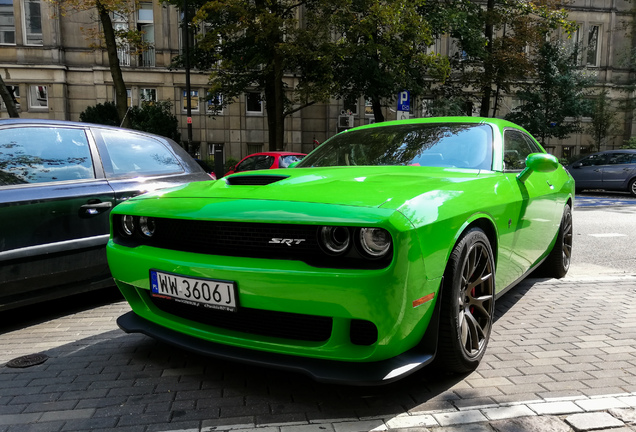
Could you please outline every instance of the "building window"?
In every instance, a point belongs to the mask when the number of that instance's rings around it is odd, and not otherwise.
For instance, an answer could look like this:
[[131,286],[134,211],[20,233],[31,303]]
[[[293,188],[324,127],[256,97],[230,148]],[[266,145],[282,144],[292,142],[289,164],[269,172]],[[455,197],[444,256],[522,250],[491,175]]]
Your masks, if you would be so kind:
[[568,158],[572,157],[573,155],[572,147],[570,146],[563,146],[562,149],[562,157],[567,159]]
[[246,94],[246,110],[247,114],[263,114],[263,106],[261,96],[261,94],[257,92],[251,92]]
[[[199,94],[198,90],[191,90],[190,95],[190,101],[191,111],[199,111]],[[182,93],[183,99],[183,110],[187,112],[187,91],[183,89]]]
[[587,57],[587,66],[595,67],[599,66],[600,29],[600,25],[591,25],[588,30]]
[[15,45],[15,24],[13,6],[13,0],[2,0],[0,3],[0,44],[11,44]]
[[[19,86],[6,85],[7,89],[12,99],[16,106],[16,109],[20,110],[20,97]],[[6,110],[6,106],[3,100],[0,97],[0,101],[2,109],[2,110]]]
[[139,101],[140,105],[143,105],[144,103],[153,104],[158,101],[157,100],[157,90],[154,88],[141,88],[139,91]]
[[[345,101],[344,106],[343,104],[344,115],[350,115],[357,116],[358,114],[358,103],[357,99],[352,101]],[[365,102],[365,108],[366,106],[366,100]]]
[[247,144],[247,147],[248,155],[251,154],[262,152],[263,148],[263,144],[262,143],[260,144]]
[[222,105],[223,99],[222,95],[217,93],[215,94],[207,93],[212,96],[207,101],[207,110],[208,114],[215,115],[223,115],[223,109]]
[[47,86],[43,85],[32,85],[29,89],[29,109],[44,109],[48,108],[48,93]]
[[145,50],[140,55],[140,66],[147,67],[155,67],[155,51],[154,44],[155,40],[154,36],[153,7],[153,3],[140,3],[137,13],[137,30],[141,32],[142,34],[143,41],[146,46]]
[[120,66],[131,66],[130,49],[129,45],[125,39],[119,35],[128,31],[129,27],[127,17],[121,13],[113,12],[112,20],[113,28],[116,34],[117,52],[119,62]]
[[372,101],[369,99],[365,99],[364,109],[365,113],[365,116],[373,116],[374,114],[372,105]]
[[24,20],[25,44],[30,45],[43,45],[42,32],[42,28],[41,5],[40,0],[24,0],[23,2]]

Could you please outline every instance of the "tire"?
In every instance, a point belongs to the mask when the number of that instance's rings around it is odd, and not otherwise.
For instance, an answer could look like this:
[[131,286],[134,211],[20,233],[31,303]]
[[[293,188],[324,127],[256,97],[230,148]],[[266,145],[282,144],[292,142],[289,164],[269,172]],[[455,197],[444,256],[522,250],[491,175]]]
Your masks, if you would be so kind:
[[543,263],[540,272],[542,276],[553,278],[563,278],[567,273],[570,267],[572,250],[573,236],[572,211],[570,205],[566,204],[557,236],[556,242],[552,250]]
[[467,231],[454,247],[445,272],[441,303],[439,343],[436,362],[437,366],[449,372],[466,373],[476,369],[485,352],[489,339],[493,322],[495,283],[495,268],[493,252],[486,234],[480,228],[472,228]]
[[632,179],[629,184],[628,191],[632,196],[636,196],[636,178],[634,179]]

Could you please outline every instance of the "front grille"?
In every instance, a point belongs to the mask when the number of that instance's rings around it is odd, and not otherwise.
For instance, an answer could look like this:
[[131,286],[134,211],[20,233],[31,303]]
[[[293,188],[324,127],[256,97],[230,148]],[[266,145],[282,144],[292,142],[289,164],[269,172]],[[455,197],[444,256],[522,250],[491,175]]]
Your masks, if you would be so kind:
[[[114,242],[130,247],[134,247],[144,244],[164,249],[213,255],[292,260],[302,261],[313,267],[351,269],[381,269],[388,266],[392,258],[392,253],[388,253],[386,257],[378,260],[364,259],[353,246],[346,254],[335,256],[326,254],[319,244],[318,237],[319,226],[313,225],[254,223],[153,218],[156,227],[154,235],[149,239],[140,235],[125,237],[117,230],[114,237]],[[118,215],[115,220],[115,225],[120,225],[120,220]]]
[[[152,245],[163,248],[210,254],[259,257],[269,257],[274,256],[285,259],[289,259],[299,254],[311,256],[320,251],[318,246],[315,226],[301,225],[266,224],[178,220],[172,219],[156,219],[156,234],[148,243]],[[284,239],[291,240],[289,245],[276,242]]]
[[332,318],[327,317],[281,312],[270,311],[241,307],[235,312],[211,309],[193,306],[166,299],[153,297],[148,290],[148,295],[153,304],[164,312],[196,322],[228,330],[257,335],[304,341],[321,342],[328,340],[331,336],[332,328]]

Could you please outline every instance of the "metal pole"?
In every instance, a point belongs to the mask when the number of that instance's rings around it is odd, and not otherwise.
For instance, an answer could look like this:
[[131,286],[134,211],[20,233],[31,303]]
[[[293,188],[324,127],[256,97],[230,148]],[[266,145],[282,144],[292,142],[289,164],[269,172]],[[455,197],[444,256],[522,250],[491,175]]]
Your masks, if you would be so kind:
[[184,0],[184,27],[183,31],[184,39],[184,56],[186,95],[187,130],[187,151],[192,155],[192,128],[191,105],[190,67],[189,50],[189,33],[188,0]]

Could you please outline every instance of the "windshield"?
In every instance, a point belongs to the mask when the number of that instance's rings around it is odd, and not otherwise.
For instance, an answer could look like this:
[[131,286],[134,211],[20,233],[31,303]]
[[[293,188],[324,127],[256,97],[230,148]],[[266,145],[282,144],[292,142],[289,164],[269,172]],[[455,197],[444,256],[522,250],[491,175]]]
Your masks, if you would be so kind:
[[302,160],[296,167],[319,167],[365,165],[402,165],[440,167],[452,167],[490,170],[492,163],[492,130],[489,125],[452,123],[436,124],[412,124],[405,124],[382,126],[364,129],[352,130],[337,135],[325,142]]

